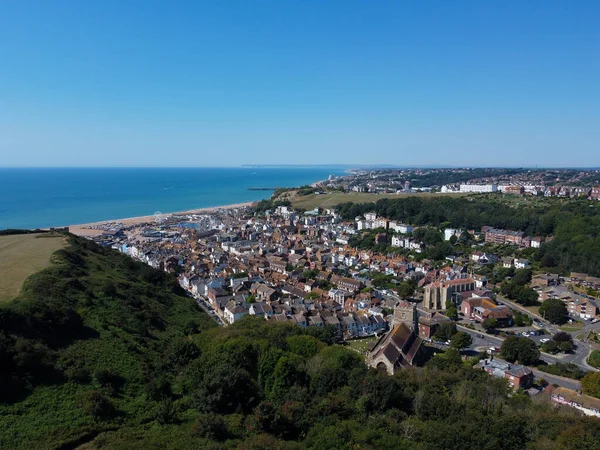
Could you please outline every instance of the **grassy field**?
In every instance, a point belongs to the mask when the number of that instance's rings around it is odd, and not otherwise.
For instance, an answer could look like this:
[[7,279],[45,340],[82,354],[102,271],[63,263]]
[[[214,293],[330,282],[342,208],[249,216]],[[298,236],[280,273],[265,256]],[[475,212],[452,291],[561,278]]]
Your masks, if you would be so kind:
[[523,307],[527,310],[532,314],[536,316],[540,316],[539,310],[539,306],[529,306],[527,307]]
[[411,196],[425,197],[444,196],[455,196],[464,194],[418,193],[408,194],[404,193],[398,194],[385,194],[363,193],[351,192],[353,193],[343,193],[338,191],[334,191],[323,194],[312,194],[304,196],[300,196],[292,194],[291,201],[294,207],[303,208],[309,210],[318,207],[326,208],[335,206],[335,205],[348,202],[361,203],[375,202],[380,199],[387,198],[392,199],[403,198]]
[[573,332],[578,331],[584,328],[584,324],[579,322],[575,322],[572,324],[566,324],[560,327],[561,330],[567,332]]
[[348,341],[348,345],[347,347],[358,351],[362,353],[363,352],[369,350],[369,345],[377,341],[377,337],[367,337],[369,338],[365,338]]
[[12,300],[19,293],[24,280],[30,275],[43,269],[49,265],[51,254],[64,246],[64,241],[63,237],[57,237],[40,234],[25,234],[21,235],[14,235],[0,236],[0,301]]

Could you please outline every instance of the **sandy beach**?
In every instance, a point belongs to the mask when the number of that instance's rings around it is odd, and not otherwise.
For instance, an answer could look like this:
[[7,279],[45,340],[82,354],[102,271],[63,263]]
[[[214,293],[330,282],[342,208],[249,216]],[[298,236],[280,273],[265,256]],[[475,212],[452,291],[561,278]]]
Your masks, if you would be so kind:
[[[68,225],[69,232],[79,236],[93,236],[102,234],[103,230],[98,228],[108,225],[120,225],[125,227],[147,223],[154,223],[157,218],[153,215],[106,220],[91,223]],[[233,204],[228,205],[212,207],[201,208],[177,212],[163,214],[164,217],[175,215],[207,214],[222,210],[235,209],[252,206],[255,202],[247,202],[243,203]]]

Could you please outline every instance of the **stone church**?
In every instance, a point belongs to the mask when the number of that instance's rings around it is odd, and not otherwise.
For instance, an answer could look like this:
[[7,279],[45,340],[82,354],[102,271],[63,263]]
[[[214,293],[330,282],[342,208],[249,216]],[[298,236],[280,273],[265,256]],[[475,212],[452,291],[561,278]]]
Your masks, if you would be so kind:
[[422,362],[423,356],[422,339],[418,337],[418,316],[415,304],[405,301],[401,301],[394,307],[394,314],[390,332],[380,339],[369,355],[368,362],[370,366],[386,372],[391,375],[404,367],[416,365]]

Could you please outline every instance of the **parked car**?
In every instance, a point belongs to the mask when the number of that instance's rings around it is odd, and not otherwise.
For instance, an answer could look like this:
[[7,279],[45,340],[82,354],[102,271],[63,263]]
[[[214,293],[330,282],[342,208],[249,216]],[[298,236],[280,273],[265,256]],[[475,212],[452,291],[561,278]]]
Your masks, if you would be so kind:
[[527,332],[522,332],[521,336],[522,335],[524,337],[528,337],[529,335],[529,333]]
[[541,344],[542,343],[546,343],[550,341],[550,339],[548,338],[544,338],[540,339]]

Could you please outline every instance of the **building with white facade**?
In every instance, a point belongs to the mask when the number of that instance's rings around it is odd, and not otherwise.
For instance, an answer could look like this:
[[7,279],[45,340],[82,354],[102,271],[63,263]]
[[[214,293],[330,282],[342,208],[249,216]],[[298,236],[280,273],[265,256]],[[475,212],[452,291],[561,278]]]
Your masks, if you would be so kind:
[[399,233],[405,234],[414,232],[413,231],[413,226],[393,221],[389,223],[389,228]]
[[383,219],[381,218],[373,221],[373,228],[383,228],[387,229],[388,227],[389,222],[387,219]]
[[483,193],[498,192],[498,186],[494,184],[479,185],[475,184],[460,184],[460,192],[471,193]]
[[451,237],[455,235],[459,238],[462,233],[460,230],[449,228],[448,228],[444,230],[444,240],[446,241],[450,240]]
[[441,189],[441,193],[453,193],[458,192],[458,191],[455,187],[446,185],[443,185]]

